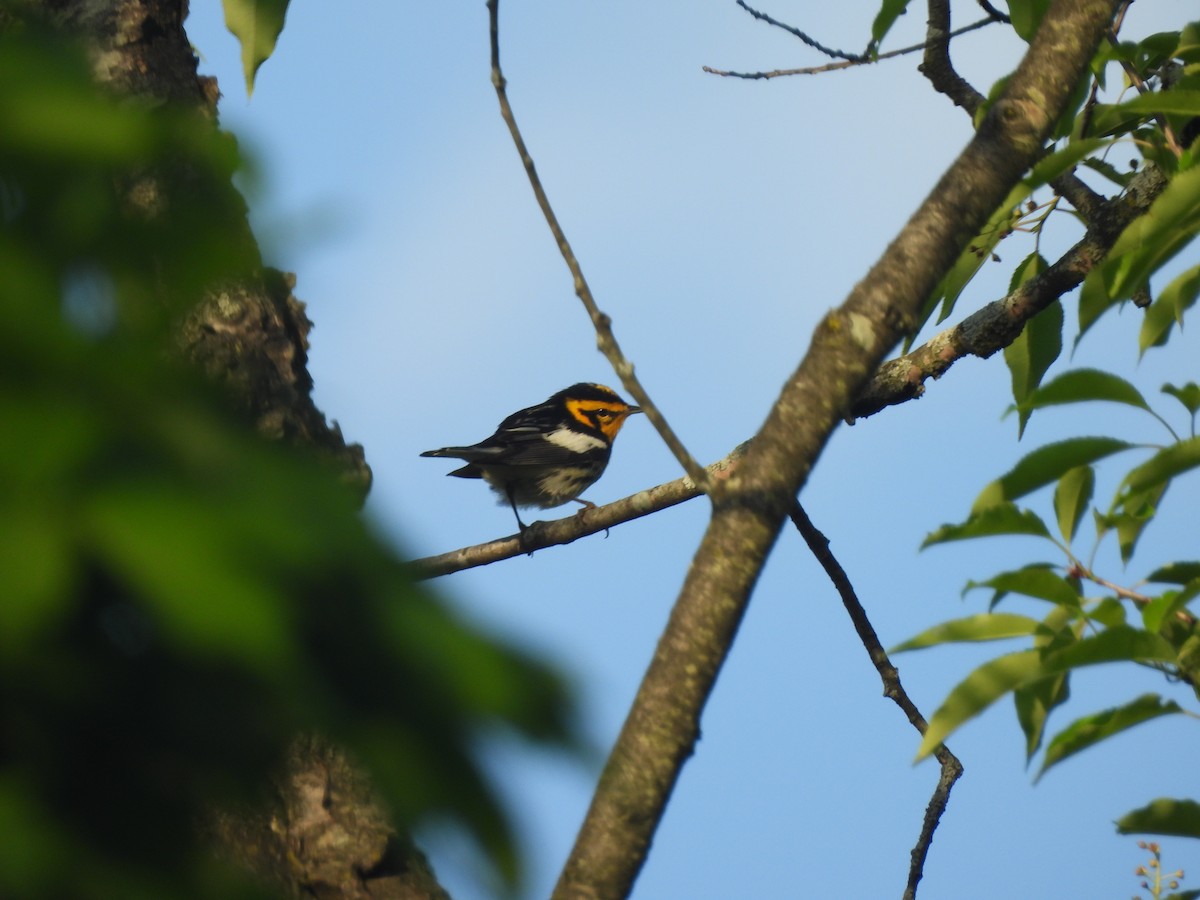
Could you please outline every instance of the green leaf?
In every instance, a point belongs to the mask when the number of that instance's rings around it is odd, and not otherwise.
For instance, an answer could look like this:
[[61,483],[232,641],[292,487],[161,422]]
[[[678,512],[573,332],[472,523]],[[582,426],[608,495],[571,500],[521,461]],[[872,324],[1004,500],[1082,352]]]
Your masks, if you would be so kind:
[[1144,355],[1148,348],[1166,345],[1171,329],[1177,324],[1182,327],[1184,312],[1192,307],[1200,294],[1200,264],[1187,270],[1172,280],[1170,284],[1160,292],[1145,313],[1139,335],[1139,352]]
[[1032,511],[1019,509],[1013,504],[999,504],[972,515],[962,524],[945,524],[927,536],[921,545],[921,549],[937,544],[960,540],[1003,535],[1026,535],[1050,538],[1050,534],[1043,521]]
[[1066,544],[1070,545],[1079,524],[1091,501],[1094,488],[1094,470],[1089,464],[1070,469],[1062,475],[1055,490],[1053,502],[1061,533]]
[[1196,630],[1194,623],[1191,634],[1181,641],[1175,663],[1180,672],[1191,686],[1198,699],[1200,699],[1200,630]]
[[1067,701],[1070,695],[1068,673],[1059,673],[1035,681],[1014,691],[1014,705],[1019,724],[1026,739],[1026,763],[1036,754],[1041,745],[1049,715],[1054,709]]
[[1078,719],[1055,736],[1048,745],[1042,765],[1037,775],[1038,780],[1052,767],[1078,753],[1132,727],[1159,717],[1182,713],[1182,708],[1173,701],[1164,701],[1158,694],[1144,694],[1131,702]]
[[1185,26],[1179,34],[1179,42],[1172,55],[1186,63],[1193,63],[1200,62],[1200,22],[1193,21]]
[[1087,608],[1085,613],[1089,622],[1097,623],[1106,627],[1112,627],[1126,625],[1128,621],[1125,604],[1114,597],[1105,597],[1096,604]]
[[1138,42],[1131,45],[1130,61],[1137,67],[1137,71],[1144,77],[1157,73],[1153,71],[1159,69],[1167,59],[1175,55],[1180,50],[1180,31],[1168,31],[1152,34]]
[[1192,437],[1173,444],[1156,453],[1150,460],[1129,472],[1122,484],[1122,489],[1132,496],[1155,488],[1168,482],[1176,476],[1200,465],[1200,437]]
[[1016,593],[1062,605],[1075,607],[1079,605],[1080,595],[1076,587],[1066,579],[1047,568],[1040,566],[1030,566],[1023,569],[1001,573],[983,582],[973,582],[968,585],[972,588],[986,587],[994,589],[999,597],[1009,593]]
[[[1049,675],[1017,688],[1013,697],[1018,722],[1026,739],[1026,763],[1030,760],[1041,745],[1049,715],[1056,707],[1066,702],[1070,694],[1069,673],[1062,672]],[[1077,620],[1068,605],[1056,605],[1042,623],[1034,637],[1034,648],[1044,653],[1049,649],[1065,647],[1077,640],[1083,623]]]
[[1200,90],[1172,89],[1167,91],[1150,92],[1136,95],[1130,100],[1120,104],[1120,109],[1132,111],[1147,116],[1159,114],[1176,114],[1186,116],[1200,116]]
[[1145,833],[1200,838],[1200,803],[1189,799],[1158,798],[1145,807],[1130,812],[1117,821],[1117,829],[1120,834]]
[[872,44],[878,46],[882,41],[900,15],[904,14],[911,0],[883,0],[879,11],[876,16],[872,25]]
[[1159,635],[1129,626],[1116,626],[1075,642],[1066,648],[1048,653],[1042,662],[1046,673],[1112,662],[1158,662],[1173,663],[1176,658],[1176,651],[1169,642]]
[[980,714],[1006,693],[1047,674],[1042,667],[1040,651],[1031,649],[999,657],[979,666],[953,689],[931,719],[917,752],[917,761],[929,755],[951,734],[966,722]]
[[1186,561],[1169,563],[1155,570],[1147,576],[1146,580],[1152,582],[1172,584],[1183,586],[1194,580],[1200,578],[1200,561]]
[[1079,332],[1074,340],[1077,347],[1084,336],[1104,312],[1121,302],[1122,298],[1111,295],[1103,277],[1101,267],[1096,267],[1087,273],[1081,286],[1078,306]]
[[888,653],[897,653],[950,643],[993,641],[1034,634],[1040,624],[1037,620],[1026,616],[1004,613],[981,613],[975,615],[946,622],[930,628],[890,649]]
[[1200,385],[1190,382],[1180,388],[1170,384],[1164,384],[1161,391],[1175,398],[1194,416],[1200,409]]
[[1097,103],[1088,122],[1088,135],[1106,137],[1110,139],[1126,135],[1134,131],[1146,122],[1150,115],[1144,112],[1130,108],[1122,104],[1111,104]]
[[1149,631],[1160,632],[1165,621],[1187,606],[1200,592],[1200,580],[1196,580],[1182,590],[1176,591],[1169,590],[1154,598],[1141,609],[1144,627]]
[[1030,400],[1031,407],[1036,408],[1082,402],[1105,401],[1124,404],[1149,411],[1150,407],[1140,392],[1128,381],[1110,372],[1088,368],[1067,371],[1040,388]]
[[278,37],[284,26],[289,0],[223,0],[226,27],[241,41],[241,55],[248,96],[252,94],[257,70],[274,51]]
[[1126,188],[1135,173],[1131,171],[1122,172],[1110,163],[1095,157],[1090,157],[1082,161],[1082,165],[1095,171],[1122,188]]
[[984,488],[972,507],[972,515],[978,514],[991,507],[1018,499],[1058,479],[1076,467],[1090,464],[1113,454],[1137,446],[1117,439],[1102,437],[1083,437],[1070,439],[1043,446],[1026,455],[1007,473]]
[[[1061,353],[1062,345],[1063,311],[1060,303],[1053,303],[1026,323],[1022,331],[1010,345],[1004,348],[1004,357],[1010,371],[1013,397],[1019,413],[1019,438],[1022,434],[1030,413],[1027,404],[1031,395],[1038,388],[1045,373]],[[1025,259],[1017,268],[1010,283],[1009,293],[1048,268],[1046,261],[1036,252]]]
[[1083,666],[1122,661],[1174,663],[1176,654],[1170,643],[1160,636],[1126,626],[1118,626],[1106,630],[1095,636],[1075,641],[1063,649],[1046,652],[1036,649],[1022,651],[994,659],[978,667],[953,689],[931,719],[918,751],[918,761],[928,755],[959,727],[982,712],[1005,694],[1048,676]]
[[1137,290],[1147,284],[1151,274],[1157,271],[1191,241],[1200,227],[1200,165],[1176,174],[1146,212],[1129,224],[1117,239],[1101,269],[1106,291],[1112,300],[1121,300],[1130,297]]
[[[1045,157],[1033,166],[1025,181],[1031,190],[1046,184],[1066,172],[1072,169],[1092,153],[1111,144],[1111,141],[1103,139],[1082,139],[1069,142],[1067,145]],[[1081,83],[1082,93],[1086,94],[1085,83]]]
[[1049,6],[1050,0],[1009,0],[1008,6],[1013,28],[1020,37],[1028,43],[1032,40]]
[[1019,212],[1018,208],[1033,190],[1023,181],[1013,188],[1003,202],[992,215],[926,300],[918,319],[917,331],[941,303],[938,322],[944,321],[951,313],[959,296],[985,262],[991,258],[998,243],[1012,233],[1012,225]]
[[1168,486],[1164,483],[1145,491],[1125,494],[1118,498],[1116,511],[1102,516],[1097,514],[1098,534],[1102,536],[1105,530],[1113,529],[1117,531],[1119,546],[1123,562],[1127,563],[1131,558],[1142,533],[1153,519],[1160,501]]

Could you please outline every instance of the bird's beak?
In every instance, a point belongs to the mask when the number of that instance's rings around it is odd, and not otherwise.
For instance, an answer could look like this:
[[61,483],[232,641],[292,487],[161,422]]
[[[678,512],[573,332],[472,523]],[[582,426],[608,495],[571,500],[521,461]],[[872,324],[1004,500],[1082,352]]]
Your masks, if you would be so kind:
[[642,413],[645,411],[641,408],[636,406],[630,406],[626,412],[626,415],[630,415],[638,413]]

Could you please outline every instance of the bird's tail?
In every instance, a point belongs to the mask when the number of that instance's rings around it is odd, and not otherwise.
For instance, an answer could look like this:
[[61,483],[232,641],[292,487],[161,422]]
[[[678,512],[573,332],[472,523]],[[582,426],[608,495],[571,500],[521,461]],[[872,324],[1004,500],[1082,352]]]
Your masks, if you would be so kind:
[[420,456],[425,457],[454,458],[467,461],[467,465],[448,473],[449,476],[465,478],[482,478],[482,471],[470,460],[474,454],[472,448],[463,447],[448,447],[422,452]]

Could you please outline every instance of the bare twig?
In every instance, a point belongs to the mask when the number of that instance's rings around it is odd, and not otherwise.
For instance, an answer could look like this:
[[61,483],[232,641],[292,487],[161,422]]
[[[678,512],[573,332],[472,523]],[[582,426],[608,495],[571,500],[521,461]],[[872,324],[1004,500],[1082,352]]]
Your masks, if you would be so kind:
[[[704,72],[720,76],[752,80],[772,78],[795,75],[810,75],[845,69],[861,65],[865,65],[925,50],[929,46],[928,41],[868,57],[848,58],[841,61],[810,67],[747,73],[718,69],[707,66],[701,67]],[[999,20],[986,18],[963,27],[951,33],[948,37],[952,38],[994,23]]]
[[499,0],[488,0],[492,80],[498,99],[501,113],[516,147],[538,203],[574,281],[575,291],[588,313],[596,332],[598,349],[606,356],[625,388],[643,410],[686,473],[702,489],[707,488],[707,475],[704,468],[692,457],[634,374],[634,366],[623,354],[612,330],[610,317],[599,309],[577,259],[553,210],[517,124],[507,96],[506,83],[500,64],[498,9]]
[[[883,647],[845,571],[831,551],[828,539],[814,525],[798,500],[790,512],[791,520],[835,587],[859,637],[883,683],[884,695],[895,702],[922,737],[929,725],[903,688],[899,675]],[[941,766],[941,774],[927,808],[918,839],[911,853],[910,869],[903,900],[916,898],[917,886],[923,875],[923,868],[936,829],[947,806],[951,789],[963,772],[962,764],[945,745],[941,743],[934,754]]]
[[859,63],[868,61],[866,56],[859,54],[852,54],[826,47],[795,27],[783,23],[766,14],[752,8],[742,0],[735,0],[738,6],[744,9],[754,18],[784,30],[801,40],[802,42],[830,58],[839,59],[854,63]]
[[998,22],[1011,23],[1011,18],[1006,14],[1000,12],[986,0],[977,0],[978,5],[991,17]]

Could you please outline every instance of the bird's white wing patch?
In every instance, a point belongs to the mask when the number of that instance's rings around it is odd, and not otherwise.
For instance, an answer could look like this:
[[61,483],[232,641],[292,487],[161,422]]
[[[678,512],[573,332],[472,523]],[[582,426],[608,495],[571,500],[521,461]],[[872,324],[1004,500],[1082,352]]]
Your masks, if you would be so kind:
[[585,453],[592,450],[602,449],[607,446],[606,442],[599,438],[564,427],[561,427],[545,435],[546,440],[554,444],[576,453]]

